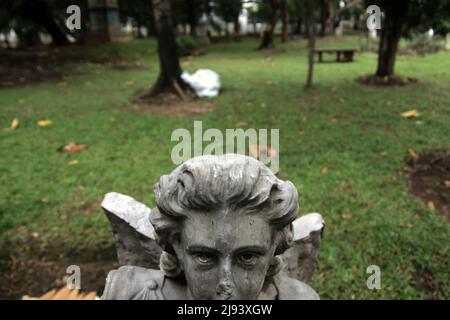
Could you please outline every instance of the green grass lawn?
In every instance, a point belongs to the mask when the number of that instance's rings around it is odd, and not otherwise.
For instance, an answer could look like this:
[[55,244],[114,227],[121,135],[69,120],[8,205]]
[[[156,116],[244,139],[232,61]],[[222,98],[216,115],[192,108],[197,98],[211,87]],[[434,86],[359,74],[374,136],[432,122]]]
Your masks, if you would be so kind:
[[[136,91],[153,83],[159,73],[155,43],[149,39],[88,49],[88,54],[99,57],[125,59],[145,64],[145,69],[117,70],[98,64],[81,64],[66,70],[63,83],[40,84],[0,90],[0,128],[8,127],[14,117],[20,119],[20,126],[12,132],[0,131],[0,244],[5,247],[26,241],[33,233],[39,241],[73,246],[100,247],[113,242],[108,222],[100,208],[101,199],[109,190],[124,193],[154,207],[153,186],[161,175],[175,168],[170,159],[171,148],[177,143],[170,141],[171,132],[177,128],[193,129],[193,120],[203,120],[203,128],[235,128],[238,123],[246,122],[244,128],[280,128],[280,162],[283,178],[291,180],[299,189],[301,214],[320,211],[327,222],[318,270],[312,284],[323,299],[371,299],[450,298],[450,227],[443,216],[431,210],[419,199],[411,195],[402,172],[409,148],[419,151],[450,147],[450,60],[447,52],[424,56],[398,56],[396,67],[397,74],[417,78],[419,83],[405,87],[383,88],[362,86],[354,81],[357,76],[374,73],[377,55],[371,53],[357,54],[355,63],[324,63],[315,65],[314,88],[305,91],[303,86],[306,76],[306,41],[277,44],[278,49],[268,53],[256,52],[257,39],[210,45],[207,55],[182,59],[182,67],[190,72],[200,68],[210,68],[222,75],[223,93],[214,99],[215,111],[204,116],[181,118],[145,115],[124,111]],[[381,290],[368,291],[366,268],[373,263],[381,268]],[[70,156],[57,152],[58,147],[71,141],[88,144],[87,150]],[[339,41],[332,39],[320,40],[318,46],[358,45],[352,37]],[[403,119],[399,113],[416,108],[422,115],[416,119]],[[419,289],[417,274],[427,276],[433,289]],[[53,126],[40,127],[35,124],[40,119],[54,120]],[[70,160],[78,160],[78,164],[69,165]]]

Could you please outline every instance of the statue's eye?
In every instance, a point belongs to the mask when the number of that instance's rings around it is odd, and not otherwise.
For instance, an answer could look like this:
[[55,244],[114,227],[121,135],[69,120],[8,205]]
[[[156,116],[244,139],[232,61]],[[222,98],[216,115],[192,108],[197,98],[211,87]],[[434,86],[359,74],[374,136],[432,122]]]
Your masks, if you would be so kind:
[[213,256],[206,254],[200,253],[196,255],[195,258],[197,262],[204,265],[208,265],[212,263],[213,263]]
[[238,256],[238,262],[246,266],[251,266],[255,265],[258,259],[258,255],[256,255],[252,253],[243,253]]

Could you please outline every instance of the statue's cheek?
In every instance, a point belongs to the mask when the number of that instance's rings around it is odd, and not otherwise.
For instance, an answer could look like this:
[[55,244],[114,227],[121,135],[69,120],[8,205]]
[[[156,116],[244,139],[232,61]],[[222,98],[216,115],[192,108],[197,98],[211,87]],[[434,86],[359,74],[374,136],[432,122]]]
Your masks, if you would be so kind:
[[210,268],[206,269],[203,267],[197,265],[191,261],[191,263],[187,262],[186,267],[185,273],[189,288],[195,299],[212,299],[215,294],[215,288],[218,282],[218,273],[217,268]]
[[236,290],[236,292],[240,295],[239,299],[256,299],[264,283],[266,275],[266,269],[264,265],[259,264],[254,267],[250,269],[246,269],[239,267],[234,268],[233,273],[233,280]]

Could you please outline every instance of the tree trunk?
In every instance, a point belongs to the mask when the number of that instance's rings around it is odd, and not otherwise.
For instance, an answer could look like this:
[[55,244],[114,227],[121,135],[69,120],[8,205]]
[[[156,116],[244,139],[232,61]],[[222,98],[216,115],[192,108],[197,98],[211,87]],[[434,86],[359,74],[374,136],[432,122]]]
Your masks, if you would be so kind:
[[259,50],[270,48],[274,47],[274,39],[273,35],[275,27],[277,20],[278,8],[279,10],[278,1],[276,0],[269,0],[269,2],[271,9],[271,14],[267,22],[266,23],[265,28],[263,32],[260,45],[258,49]]
[[143,35],[141,31],[142,26],[140,22],[137,22],[137,37],[138,39],[142,39],[143,37]]
[[280,7],[281,14],[282,26],[281,41],[283,42],[287,42],[288,40],[288,13],[287,0],[281,0],[281,9]]
[[65,33],[62,30],[62,29],[56,22],[53,18],[49,16],[49,18],[43,21],[43,25],[48,32],[51,36],[53,41],[53,44],[58,46],[60,45],[64,45],[68,43],[68,40]]
[[314,57],[315,41],[315,32],[314,9],[314,0],[307,0],[306,3],[307,24],[308,44],[308,70],[306,82],[306,87],[308,88],[312,86],[313,78]]
[[160,64],[160,74],[150,94],[153,96],[166,91],[179,92],[180,87],[185,88],[186,86],[180,77],[182,71],[179,62],[178,48],[176,44],[175,35],[173,28],[171,8],[170,1],[164,0],[153,0],[153,11],[158,43],[158,52]]
[[302,33],[302,22],[301,18],[298,18],[296,22],[296,29],[295,33],[298,35],[301,35]]
[[188,21],[190,28],[190,35],[194,37],[198,36],[197,35],[197,19],[195,1],[197,0],[187,0],[187,9]]
[[225,37],[228,41],[230,37],[229,30],[228,22],[225,22],[225,29],[224,27],[225,31]]
[[264,30],[262,36],[260,45],[258,49],[259,50],[270,48],[274,47],[273,34],[274,27],[272,23],[271,22],[267,22]]
[[388,77],[393,75],[397,50],[402,31],[402,28],[407,15],[408,5],[408,0],[399,0],[395,1],[385,1],[385,18],[382,27],[381,36],[378,53],[378,63],[376,72],[376,76],[381,77]]
[[321,27],[320,36],[324,36],[329,35],[332,28],[331,9],[331,0],[321,0]]
[[233,24],[233,28],[234,34],[233,36],[235,40],[240,40],[240,28],[239,15],[234,19]]

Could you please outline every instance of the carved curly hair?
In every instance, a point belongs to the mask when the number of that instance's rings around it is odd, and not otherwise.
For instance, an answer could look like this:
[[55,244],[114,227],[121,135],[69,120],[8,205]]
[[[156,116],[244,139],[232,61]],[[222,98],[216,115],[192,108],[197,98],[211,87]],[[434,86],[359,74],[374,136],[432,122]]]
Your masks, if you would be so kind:
[[[171,245],[172,241],[179,235],[182,220],[188,215],[195,211],[210,212],[226,206],[247,214],[263,214],[275,231],[275,240],[277,244],[275,255],[279,255],[289,248],[292,242],[292,235],[291,222],[297,217],[298,209],[298,195],[297,190],[291,182],[278,179],[262,162],[250,157],[234,154],[227,154],[222,156],[209,155],[192,158],[174,170],[171,174],[162,176],[154,188],[157,208],[152,211],[150,220],[155,229],[156,239],[165,252],[161,255],[160,268],[168,277],[175,277],[182,274],[181,267]],[[279,257],[274,257],[267,275],[273,275],[280,269],[281,265]]]

